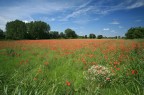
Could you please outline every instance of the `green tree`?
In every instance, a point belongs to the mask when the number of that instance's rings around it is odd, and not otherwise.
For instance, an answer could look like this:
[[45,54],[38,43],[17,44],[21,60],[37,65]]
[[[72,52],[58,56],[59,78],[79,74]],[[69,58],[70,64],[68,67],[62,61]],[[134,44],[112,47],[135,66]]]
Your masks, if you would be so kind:
[[87,35],[86,35],[83,37],[87,39]]
[[125,35],[127,39],[133,39],[144,38],[144,27],[136,27],[134,28],[130,28]]
[[15,40],[21,39],[25,39],[26,37],[26,31],[27,31],[25,23],[19,20],[14,20],[16,21],[7,22],[6,27],[6,38],[11,39],[17,39]]
[[27,28],[28,32],[27,30],[28,36],[30,39],[44,39],[49,38],[49,34],[50,28],[49,24],[46,23],[41,21],[35,21],[33,22],[34,21],[31,22],[26,24],[27,26]]
[[62,32],[60,32],[59,36],[60,34],[60,38],[66,38],[65,34]]
[[68,29],[65,30],[65,34],[67,38],[77,38],[77,35],[74,30],[68,28]]
[[89,38],[94,38],[92,39],[96,38],[96,35],[92,33],[90,35],[89,33]]
[[59,32],[55,31],[50,31],[49,36],[50,38],[54,39],[58,39],[59,37]]
[[3,39],[4,37],[4,33],[2,29],[0,29],[0,39]]
[[98,35],[97,37],[98,39],[102,39],[103,37],[103,35]]

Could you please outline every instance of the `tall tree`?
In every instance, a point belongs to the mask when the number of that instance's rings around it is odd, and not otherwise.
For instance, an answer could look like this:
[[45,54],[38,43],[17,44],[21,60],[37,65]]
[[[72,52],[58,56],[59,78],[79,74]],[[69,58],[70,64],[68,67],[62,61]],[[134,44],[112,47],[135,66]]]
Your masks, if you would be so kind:
[[34,39],[43,39],[48,38],[49,30],[50,32],[50,27],[47,23],[40,21],[33,21],[35,22],[31,21],[33,22],[27,23],[27,30],[29,31],[27,31],[29,38]]
[[25,39],[26,37],[25,38],[26,34],[26,30],[27,31],[25,23],[19,20],[14,20],[16,21],[7,22],[6,27],[6,38],[11,39],[17,39],[15,40],[20,39]]
[[90,35],[89,33],[89,38],[94,38],[92,39],[96,38],[96,35],[92,33]]
[[65,30],[65,34],[67,38],[77,38],[77,35],[74,30],[73,30],[69,28]]

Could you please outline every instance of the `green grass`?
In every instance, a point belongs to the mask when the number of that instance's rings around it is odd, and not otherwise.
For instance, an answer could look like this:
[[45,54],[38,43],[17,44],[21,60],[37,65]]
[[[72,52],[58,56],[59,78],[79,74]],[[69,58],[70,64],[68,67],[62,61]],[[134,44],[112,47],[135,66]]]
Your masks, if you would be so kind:
[[[102,51],[102,49],[105,50],[108,43],[106,43],[100,47],[102,48],[98,48],[94,51],[88,48],[83,48],[72,53],[68,55],[64,55],[64,52],[60,50],[58,51],[53,51],[48,48],[44,48],[35,46],[28,46],[26,51],[20,48],[24,46],[17,46],[17,48],[8,48],[0,50],[0,95],[143,95],[144,93],[144,72],[143,74],[144,68],[144,51],[143,47],[137,48],[128,52],[120,51],[119,48],[119,44],[116,44],[117,48],[116,52],[109,52],[105,54]],[[98,64],[107,67],[110,71],[112,67],[115,72],[113,76],[110,77],[110,81],[96,80],[87,80],[84,75],[84,72],[87,72],[89,68],[93,65],[97,65]],[[118,66],[116,67],[121,69],[119,70],[115,69],[112,63],[119,59],[119,56],[123,54],[124,56]],[[137,74],[131,74],[131,70],[136,70]],[[71,82],[70,86],[66,86],[66,81]],[[86,64],[81,60],[85,60]],[[108,56],[106,61],[105,56]],[[138,43],[143,41],[139,40]],[[99,75],[94,77],[100,77]]]

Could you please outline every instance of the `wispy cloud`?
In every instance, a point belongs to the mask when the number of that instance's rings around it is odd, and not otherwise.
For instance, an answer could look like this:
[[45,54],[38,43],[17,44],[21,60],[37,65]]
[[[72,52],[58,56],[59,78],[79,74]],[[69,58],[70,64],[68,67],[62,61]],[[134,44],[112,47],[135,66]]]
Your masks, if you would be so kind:
[[83,15],[88,14],[86,13],[93,9],[93,6],[88,6],[91,2],[93,0],[88,0],[90,1],[84,2],[85,3],[75,8],[72,12],[73,13],[68,14],[67,16],[60,20],[62,21],[66,21],[70,18],[74,18],[80,15]]
[[102,30],[106,31],[111,30],[109,28],[105,28]]
[[[24,21],[27,22],[31,21],[36,20],[36,16],[41,15],[47,17],[46,20],[47,21],[53,22],[56,21],[70,21],[80,24],[86,23],[93,20],[94,21],[100,20],[99,19],[99,14],[100,16],[102,15],[106,15],[115,11],[122,10],[128,10],[144,6],[144,0],[26,0],[22,2],[18,2],[13,0],[14,3],[10,4],[10,6],[7,5],[8,2],[5,1],[6,4],[1,6],[1,3],[0,6],[0,14],[1,12],[0,19],[0,28],[4,29],[4,27],[7,21],[16,20],[14,19],[19,19]],[[114,21],[109,24],[120,24],[118,21]],[[98,15],[98,16],[94,16],[97,15]],[[88,19],[83,19],[86,18]]]
[[120,24],[118,21],[115,20],[110,23],[111,24],[115,25]]
[[127,9],[131,9],[136,8],[143,6],[144,6],[144,0],[135,0],[138,1],[128,6],[127,5]]
[[134,21],[136,22],[142,22],[144,20],[138,19],[136,20]]

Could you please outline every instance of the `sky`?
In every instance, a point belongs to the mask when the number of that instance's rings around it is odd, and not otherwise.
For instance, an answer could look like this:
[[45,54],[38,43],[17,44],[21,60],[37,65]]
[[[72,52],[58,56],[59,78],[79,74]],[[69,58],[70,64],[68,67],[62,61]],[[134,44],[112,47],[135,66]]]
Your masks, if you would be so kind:
[[41,20],[49,24],[51,28],[51,31],[55,31],[64,32],[65,29],[70,28],[74,30],[78,35],[90,35],[88,34],[93,33],[96,35],[101,35],[110,37],[111,36],[124,36],[128,29],[132,27],[137,27],[141,26],[144,27],[144,0],[0,0],[0,28],[4,30],[5,32],[5,27],[7,22],[12,21],[18,19],[23,21],[27,23],[31,21]]

